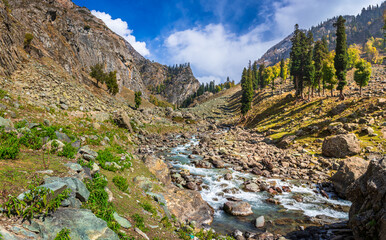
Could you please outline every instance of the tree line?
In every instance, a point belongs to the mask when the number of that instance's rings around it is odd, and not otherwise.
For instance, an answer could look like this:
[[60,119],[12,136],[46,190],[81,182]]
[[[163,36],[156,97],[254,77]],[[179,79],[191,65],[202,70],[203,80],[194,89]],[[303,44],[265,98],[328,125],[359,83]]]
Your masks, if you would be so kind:
[[363,48],[365,57],[368,61],[360,58],[361,53],[360,47],[354,44],[347,48],[347,39],[345,29],[345,19],[340,15],[334,25],[336,29],[336,49],[329,52],[328,43],[325,37],[315,42],[311,31],[306,32],[299,29],[299,25],[296,24],[293,36],[291,39],[292,45],[289,59],[283,60],[273,66],[267,67],[263,64],[258,67],[256,62],[252,64],[250,62],[248,68],[244,68],[241,79],[242,94],[241,103],[241,111],[244,116],[250,110],[253,98],[254,90],[264,89],[266,86],[270,86],[273,92],[276,87],[275,79],[280,78],[284,82],[289,75],[292,80],[296,97],[302,99],[304,98],[305,89],[308,88],[308,98],[313,97],[316,92],[319,96],[324,93],[325,89],[331,90],[331,97],[335,88],[339,91],[339,99],[344,100],[344,90],[347,83],[346,78],[347,70],[355,68],[354,76],[354,80],[360,88],[360,96],[362,93],[362,87],[367,86],[371,76],[371,62],[376,63],[382,62],[376,47],[385,49],[380,39],[370,38]]
[[90,76],[96,79],[97,83],[97,88],[99,85],[99,83],[103,84],[105,83],[107,87],[110,94],[115,95],[119,92],[119,85],[118,87],[116,76],[117,72],[115,71],[108,72],[104,72],[104,68],[103,64],[97,64],[93,66],[91,66],[91,69]]

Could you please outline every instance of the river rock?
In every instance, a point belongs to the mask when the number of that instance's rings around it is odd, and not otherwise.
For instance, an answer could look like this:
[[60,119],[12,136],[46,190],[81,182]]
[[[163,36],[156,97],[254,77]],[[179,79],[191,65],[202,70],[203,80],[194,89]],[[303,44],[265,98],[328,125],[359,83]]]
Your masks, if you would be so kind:
[[165,184],[169,184],[171,181],[171,179],[169,169],[167,165],[163,160],[158,158],[153,155],[148,155],[144,157],[143,160],[146,166],[147,166],[151,173],[155,175],[161,182]]
[[210,224],[213,220],[214,209],[206,202],[202,198],[200,192],[184,189],[180,189],[172,185],[169,185],[163,195],[165,199],[167,208],[171,215],[175,215],[180,221],[184,222],[188,222],[195,221],[198,225],[206,224]]
[[250,192],[258,192],[260,191],[260,187],[255,183],[250,183],[246,185],[245,184],[244,190]]
[[226,202],[223,207],[224,211],[231,215],[236,216],[247,216],[253,214],[251,206],[248,202]]
[[255,227],[258,228],[264,227],[265,223],[265,219],[264,216],[259,216],[261,217],[256,218],[255,223]]
[[355,239],[383,239],[386,235],[386,163],[386,159],[383,155],[383,158],[378,160],[376,159],[371,161],[366,172],[351,185],[347,191],[347,195],[352,204],[349,213],[349,226],[353,231]]
[[322,149],[322,153],[324,156],[331,157],[336,157],[340,158],[352,155],[358,154],[361,150],[359,141],[355,135],[355,134],[351,133],[349,134],[342,134],[325,138],[323,142]]
[[86,209],[81,209],[61,208],[56,211],[42,221],[38,220],[33,220],[39,227],[41,237],[44,239],[50,240],[55,238],[58,232],[62,230],[63,228],[67,228],[71,230],[70,235],[71,239],[77,239],[92,240],[96,239],[100,240],[104,239],[119,240],[118,235],[111,230],[107,225],[105,221],[101,219],[96,217],[90,210]]
[[340,166],[338,170],[331,178],[332,183],[334,184],[334,188],[338,195],[339,196],[343,198],[347,198],[346,190],[352,183],[365,173],[368,166],[368,162],[361,158],[357,157],[351,157],[340,162]]

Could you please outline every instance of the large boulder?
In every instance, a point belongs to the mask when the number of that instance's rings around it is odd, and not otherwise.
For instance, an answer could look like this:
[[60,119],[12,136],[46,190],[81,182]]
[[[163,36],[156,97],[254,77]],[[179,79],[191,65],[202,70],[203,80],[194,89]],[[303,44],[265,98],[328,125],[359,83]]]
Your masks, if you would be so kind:
[[322,153],[324,156],[331,157],[335,157],[342,158],[347,156],[351,156],[360,153],[361,149],[360,147],[360,143],[355,134],[351,133],[349,134],[342,134],[334,136],[331,136],[324,139],[322,147]]
[[386,157],[381,158],[383,159],[371,161],[366,172],[349,187],[347,191],[347,195],[352,204],[349,213],[349,226],[353,231],[355,239],[385,239],[386,233]]
[[223,208],[225,212],[231,215],[236,216],[247,216],[253,214],[251,206],[248,202],[241,202],[243,201],[235,202],[231,201],[225,203]]
[[4,117],[0,117],[0,128],[3,127],[7,130],[10,130],[14,128],[14,126],[11,120],[3,118]]
[[143,160],[146,166],[147,166],[151,173],[155,175],[162,183],[167,184],[171,183],[171,179],[169,169],[167,165],[163,160],[156,157],[152,155],[147,155],[149,156],[144,156]]
[[368,162],[361,158],[357,157],[352,157],[341,161],[340,166],[337,172],[331,177],[331,181],[333,182],[335,191],[337,192],[338,196],[342,197],[343,198],[347,198],[346,191],[349,185],[350,185],[361,176],[365,173],[368,166]]
[[39,230],[40,232],[41,239],[45,239],[50,240],[54,239],[58,233],[64,228],[70,229],[70,235],[71,239],[96,240],[105,240],[109,239],[113,240],[117,240],[119,239],[118,235],[111,230],[107,225],[105,221],[101,219],[96,217],[90,210],[84,209],[79,209],[63,208],[59,209],[50,216],[45,218],[44,221],[38,220],[34,220],[33,223]]
[[284,137],[283,137],[277,145],[280,148],[285,149],[287,148],[292,144],[296,137],[296,135],[289,135]]
[[213,220],[214,210],[207,202],[203,200],[200,193],[196,191],[192,190],[180,189],[170,184],[165,190],[167,190],[162,194],[165,199],[167,208],[171,215],[175,215],[180,222],[188,222],[195,221],[199,226],[205,224],[210,224]]
[[118,111],[113,114],[113,119],[114,121],[119,127],[127,129],[132,133],[133,131],[131,126],[130,119],[126,113],[122,111]]

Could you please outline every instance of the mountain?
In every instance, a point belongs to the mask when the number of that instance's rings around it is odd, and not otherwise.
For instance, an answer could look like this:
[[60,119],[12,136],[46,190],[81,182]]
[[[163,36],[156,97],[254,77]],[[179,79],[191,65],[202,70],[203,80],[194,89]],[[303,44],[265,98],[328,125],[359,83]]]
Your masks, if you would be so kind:
[[[356,44],[363,44],[371,37],[378,38],[376,37],[382,38],[383,36],[382,28],[384,23],[383,17],[383,13],[386,9],[386,2],[384,2],[379,6],[369,6],[367,9],[363,8],[361,13],[356,16],[345,15],[344,17],[346,20],[347,45]],[[292,45],[291,40],[292,34],[291,34],[268,50],[257,62],[259,64],[265,63],[267,65],[274,65],[282,59],[289,58],[290,49]],[[335,34],[336,28],[332,25],[337,21],[337,16],[322,23],[317,26],[311,27],[310,31],[313,33],[315,41],[321,39],[324,35],[327,39],[329,44],[329,49],[331,50],[335,48]]]
[[[142,56],[125,40],[113,32],[99,19],[92,15],[87,8],[77,6],[69,0],[31,0],[27,2],[23,0],[2,0],[0,4],[0,74],[9,76],[16,70],[21,68],[23,63],[30,57],[37,60],[45,58],[50,58],[63,67],[70,75],[84,83],[90,84],[89,74],[90,67],[99,63],[103,63],[106,71],[117,71],[117,78],[120,91],[124,87],[134,91],[141,91],[148,96],[148,86],[156,86],[168,80],[169,72],[167,66],[150,61]],[[180,102],[196,91],[199,86],[199,82],[194,76],[189,66],[176,73],[172,84],[167,84],[167,90],[162,96],[172,103]],[[23,43],[27,33],[31,33],[33,38],[28,57],[23,55]]]

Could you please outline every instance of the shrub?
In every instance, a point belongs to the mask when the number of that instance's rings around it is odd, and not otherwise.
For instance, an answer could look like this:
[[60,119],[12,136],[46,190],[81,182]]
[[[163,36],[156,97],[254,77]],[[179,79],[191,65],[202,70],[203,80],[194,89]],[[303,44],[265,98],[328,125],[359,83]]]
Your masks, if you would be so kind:
[[127,179],[123,178],[125,177],[119,176],[114,176],[112,182],[113,180],[114,185],[120,190],[124,192],[128,189],[128,184]]
[[0,89],[0,99],[2,99],[9,94],[8,93],[8,92],[4,90]]
[[148,212],[152,213],[153,216],[156,216],[157,214],[157,212],[155,208],[149,203],[142,203],[144,204],[140,204],[144,210],[148,211]]
[[34,129],[33,131],[26,131],[20,139],[20,143],[26,147],[32,149],[36,150],[41,149],[43,144],[41,136],[40,138]]
[[66,228],[65,228],[61,230],[57,235],[54,240],[69,240],[71,239],[69,235],[70,234],[70,230]]
[[61,156],[72,159],[73,157],[74,159],[76,152],[77,154],[77,149],[73,147],[70,143],[65,143],[65,146],[64,146],[62,151],[58,152],[58,156]]
[[61,202],[69,196],[70,190],[68,189],[64,190],[61,194],[52,199],[49,199],[55,194],[52,190],[42,187],[36,187],[30,184],[28,192],[24,193],[24,198],[21,200],[14,196],[10,196],[8,201],[3,204],[4,212],[8,217],[15,216],[23,217],[23,219],[27,219],[29,220],[33,218],[37,215],[39,216],[41,215],[46,216],[50,213],[55,211],[61,204]]
[[113,216],[115,209],[112,203],[108,201],[108,194],[104,189],[107,185],[107,181],[104,176],[100,174],[96,174],[92,180],[86,179],[86,188],[90,191],[90,195],[88,201],[83,205],[92,211],[97,217],[102,219],[106,221],[109,228],[116,232],[119,232],[120,226],[115,220]]
[[[131,161],[133,157],[131,154],[126,154],[126,158],[121,160],[121,158],[116,156],[111,153],[110,149],[106,149],[102,150],[98,150],[98,156],[96,159],[99,163],[102,168],[106,170],[112,171],[123,170],[130,167],[131,165]],[[105,164],[108,162],[113,163],[110,165]],[[116,167],[119,166],[120,168]]]
[[84,28],[84,30],[88,31],[92,28],[88,25],[85,25]]
[[0,129],[0,159],[15,159],[17,156],[20,150],[20,145],[19,140],[17,137],[16,133],[13,132],[9,133],[5,132],[4,129]]
[[142,100],[141,95],[142,97],[142,92],[140,91],[136,92],[135,93],[135,108],[138,109],[141,104]]
[[33,34],[29,33],[26,33],[24,39],[24,48],[29,48],[31,44],[34,37]]
[[145,227],[144,221],[143,217],[138,214],[133,214],[132,217],[135,223],[135,226],[141,230],[141,231],[146,232],[148,231],[148,228]]

